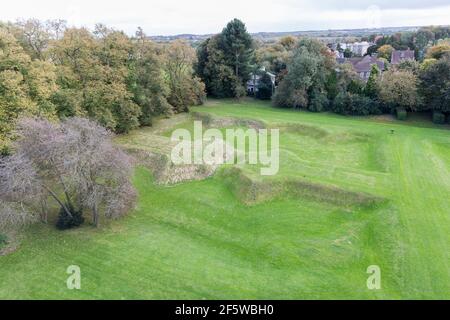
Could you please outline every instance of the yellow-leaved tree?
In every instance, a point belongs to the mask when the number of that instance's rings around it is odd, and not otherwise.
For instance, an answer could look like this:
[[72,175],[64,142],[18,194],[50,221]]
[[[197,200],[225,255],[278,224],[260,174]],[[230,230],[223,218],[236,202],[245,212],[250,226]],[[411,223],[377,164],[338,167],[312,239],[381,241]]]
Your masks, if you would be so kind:
[[55,109],[50,99],[53,94],[57,90],[55,69],[52,63],[45,61],[31,59],[11,33],[4,29],[0,29],[0,152],[5,153],[7,152],[10,140],[13,138],[13,130],[17,119],[22,116],[38,116],[47,118],[51,118],[55,117]]

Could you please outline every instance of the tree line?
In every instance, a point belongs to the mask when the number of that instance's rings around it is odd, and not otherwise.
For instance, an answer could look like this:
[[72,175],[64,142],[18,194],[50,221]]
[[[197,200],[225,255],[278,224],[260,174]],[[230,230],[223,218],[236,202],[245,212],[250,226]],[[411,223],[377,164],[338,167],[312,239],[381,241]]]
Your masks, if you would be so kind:
[[[388,60],[390,60],[392,50],[404,50],[409,49],[415,51],[415,56],[418,61],[422,61],[426,58],[434,58],[438,57],[432,51],[450,51],[450,45],[447,40],[450,38],[450,27],[446,26],[431,26],[429,27],[423,27],[415,32],[403,32],[394,34],[390,36],[382,36],[372,35],[365,40],[376,43],[368,49],[368,54],[372,54],[378,52]],[[431,51],[429,50],[433,47]]]
[[[255,95],[259,98],[270,98],[272,91],[267,89],[272,85],[265,71],[261,72],[261,66],[275,74],[277,87],[272,99],[275,106],[289,108],[300,108],[315,112],[328,111],[348,115],[364,115],[396,112],[403,115],[408,111],[430,110],[434,112],[436,122],[445,122],[445,113],[450,112],[450,50],[449,27],[432,27],[422,28],[414,33],[401,33],[390,36],[377,36],[376,45],[369,49],[369,54],[376,53],[385,66],[383,73],[376,64],[372,66],[371,75],[367,82],[361,80],[350,63],[339,64],[336,60],[335,54],[321,41],[317,39],[285,37],[274,43],[261,43],[253,40],[242,22],[236,19],[228,24],[221,33],[206,40],[197,48],[198,62],[195,70],[205,84],[208,95],[220,98],[227,97],[240,97],[245,94],[243,89],[250,78],[250,73],[262,73],[258,89],[266,94]],[[395,66],[390,64],[392,50],[409,48],[415,50],[417,61],[405,61]]]
[[[8,153],[10,141],[14,139],[14,129],[17,119],[24,116],[37,116],[52,120],[77,116],[93,119],[106,128],[116,133],[126,133],[137,127],[151,125],[153,117],[188,111],[189,106],[203,103],[207,95],[218,98],[241,97],[247,94],[246,85],[252,74],[261,74],[257,98],[270,99],[273,93],[271,80],[261,67],[275,74],[277,89],[272,101],[276,106],[308,109],[312,111],[332,111],[345,114],[369,114],[387,112],[401,108],[408,110],[431,110],[448,113],[448,57],[450,53],[449,28],[443,27],[422,28],[416,32],[401,33],[390,36],[373,36],[376,45],[368,50],[385,59],[387,72],[374,69],[368,83],[363,83],[349,65],[338,65],[330,51],[322,42],[312,39],[285,37],[274,43],[263,43],[253,40],[242,21],[235,19],[229,22],[222,32],[206,40],[195,49],[189,44],[179,41],[161,44],[152,43],[140,27],[133,37],[98,23],[92,31],[84,28],[68,28],[64,21],[58,20],[42,22],[33,19],[0,25],[0,151],[4,154]],[[392,49],[415,49],[419,62],[406,62],[391,68],[389,61]]]
[[0,25],[0,150],[7,154],[9,142],[14,138],[13,130],[17,120],[24,116],[37,116],[52,120],[77,116],[93,118],[104,127],[116,133],[126,133],[139,126],[151,125],[152,119],[156,116],[184,112],[192,105],[201,104],[205,98],[205,86],[194,74],[194,64],[196,60],[196,52],[191,46],[179,40],[168,44],[155,44],[148,39],[140,28],[133,37],[100,24],[92,31],[84,28],[68,28],[64,21],[48,21],[28,20]]

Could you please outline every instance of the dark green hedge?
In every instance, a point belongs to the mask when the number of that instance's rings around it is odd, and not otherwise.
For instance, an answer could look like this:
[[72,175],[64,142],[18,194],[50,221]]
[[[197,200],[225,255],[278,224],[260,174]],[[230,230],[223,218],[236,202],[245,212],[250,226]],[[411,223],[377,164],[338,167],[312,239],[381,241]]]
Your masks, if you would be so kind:
[[433,122],[436,124],[444,124],[446,121],[446,117],[443,113],[438,111],[434,111],[433,114]]
[[343,92],[338,94],[335,99],[331,107],[331,110],[336,113],[346,115],[356,115],[363,116],[373,114],[381,114],[380,108],[378,102],[367,97],[359,94],[355,94],[347,92]]
[[401,108],[397,108],[396,110],[397,118],[398,120],[402,120],[403,121],[407,119],[407,111],[405,109]]

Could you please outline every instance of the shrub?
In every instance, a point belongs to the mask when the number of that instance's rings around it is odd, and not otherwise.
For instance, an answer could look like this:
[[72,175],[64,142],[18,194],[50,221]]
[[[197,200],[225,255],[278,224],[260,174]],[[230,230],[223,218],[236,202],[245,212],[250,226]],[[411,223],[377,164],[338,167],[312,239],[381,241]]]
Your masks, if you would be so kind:
[[405,109],[401,108],[397,108],[396,111],[397,118],[398,120],[402,120],[403,121],[407,119],[407,111]]
[[272,80],[268,73],[263,73],[260,80],[256,94],[256,98],[258,99],[265,100],[270,100],[272,96],[273,91],[273,87]]
[[5,246],[8,242],[7,236],[3,234],[0,234],[0,249]]
[[0,141],[0,157],[2,157],[7,156],[11,154],[11,147],[5,143],[6,144],[2,144],[2,141]]
[[314,112],[321,112],[327,109],[329,104],[329,101],[326,95],[326,94],[317,91],[313,91],[312,96],[310,103],[308,107],[308,110]]
[[347,91],[354,94],[360,94],[364,93],[364,85],[362,81],[358,80],[351,80],[347,88]]
[[84,222],[84,218],[82,215],[82,210],[76,210],[72,207],[74,206],[68,205],[66,203],[66,206],[70,212],[71,212],[72,216],[69,216],[66,211],[62,208],[60,209],[56,226],[59,230],[66,230],[74,228],[81,226]]
[[357,94],[353,94],[348,92],[343,92],[338,95],[334,101],[332,107],[333,112],[345,115],[361,115],[380,114],[380,109],[378,103],[368,97]]
[[236,82],[234,86],[234,88],[233,93],[235,98],[239,99],[244,97],[247,93],[246,88],[241,84],[237,82]]
[[446,121],[446,117],[443,113],[438,111],[434,111],[433,113],[433,117],[432,118],[434,123],[437,124],[444,124]]

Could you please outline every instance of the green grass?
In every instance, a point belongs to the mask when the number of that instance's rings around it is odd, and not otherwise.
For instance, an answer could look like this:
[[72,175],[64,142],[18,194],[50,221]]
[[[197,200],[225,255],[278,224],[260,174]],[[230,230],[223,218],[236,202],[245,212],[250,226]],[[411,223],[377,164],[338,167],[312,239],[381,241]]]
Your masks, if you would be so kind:
[[[242,166],[240,176],[228,174],[226,169],[210,179],[164,187],[155,185],[149,171],[138,167],[135,176],[135,184],[139,192],[138,207],[126,218],[106,224],[98,231],[89,226],[67,232],[58,232],[52,226],[36,225],[28,229],[19,251],[0,258],[0,298],[8,299],[53,298],[84,299],[420,299],[450,299],[450,132],[446,126],[435,126],[417,120],[402,122],[380,118],[353,118],[327,114],[318,114],[270,108],[268,104],[249,100],[241,103],[225,101],[210,101],[206,106],[194,108],[195,112],[206,112],[216,117],[235,117],[260,120],[272,128],[280,128],[281,160],[279,176],[261,179],[258,167]],[[171,128],[192,128],[191,120],[184,116],[154,129],[145,129],[118,138],[118,142],[128,147],[163,150]],[[80,265],[82,274],[82,291],[71,291],[66,288],[66,270],[69,265]],[[368,291],[366,270],[369,265],[380,265],[382,273],[382,290]],[[253,185],[267,194],[263,200],[245,204],[242,198]],[[374,205],[363,205],[354,200],[358,195],[381,200]],[[279,189],[263,189],[268,186]]]

